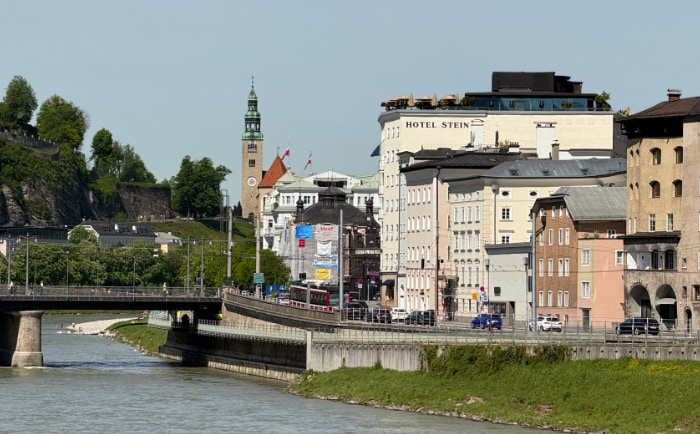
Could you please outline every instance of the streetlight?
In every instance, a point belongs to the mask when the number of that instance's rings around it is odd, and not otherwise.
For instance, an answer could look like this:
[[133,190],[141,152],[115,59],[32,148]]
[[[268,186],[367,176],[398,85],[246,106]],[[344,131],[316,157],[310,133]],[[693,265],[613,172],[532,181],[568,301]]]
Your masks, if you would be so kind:
[[26,253],[25,275],[25,295],[28,294],[29,288],[29,238],[30,234],[28,233],[27,232],[26,242],[27,240]]
[[69,283],[69,252],[67,251],[63,252],[66,254],[66,290],[68,289]]
[[487,280],[486,284],[487,294],[487,312],[488,314],[491,310],[490,295],[490,261],[487,257],[484,261],[484,265],[486,269],[487,273]]

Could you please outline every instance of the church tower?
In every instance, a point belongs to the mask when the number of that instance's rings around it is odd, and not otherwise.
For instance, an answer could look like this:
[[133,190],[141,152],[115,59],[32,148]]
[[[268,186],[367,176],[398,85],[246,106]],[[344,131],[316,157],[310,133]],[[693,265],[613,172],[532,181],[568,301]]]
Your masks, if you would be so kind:
[[248,98],[248,109],[245,115],[245,130],[242,136],[242,145],[241,174],[242,178],[241,187],[241,197],[242,217],[247,218],[258,211],[257,208],[258,185],[263,175],[262,165],[263,151],[263,136],[260,125],[261,119],[258,109],[258,101],[254,89],[254,80]]

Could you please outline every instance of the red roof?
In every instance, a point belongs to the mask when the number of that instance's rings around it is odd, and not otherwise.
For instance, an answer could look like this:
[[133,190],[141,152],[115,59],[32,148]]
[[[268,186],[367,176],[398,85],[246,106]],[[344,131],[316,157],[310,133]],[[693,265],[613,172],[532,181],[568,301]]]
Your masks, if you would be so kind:
[[268,187],[269,188],[273,187],[277,182],[287,171],[287,169],[279,155],[277,155],[272,163],[270,167],[265,173],[259,185],[260,188]]

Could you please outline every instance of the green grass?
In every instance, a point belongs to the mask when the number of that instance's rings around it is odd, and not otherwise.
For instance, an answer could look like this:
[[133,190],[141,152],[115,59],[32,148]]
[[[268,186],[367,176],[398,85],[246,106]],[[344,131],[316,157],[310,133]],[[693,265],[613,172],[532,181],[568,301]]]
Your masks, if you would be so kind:
[[[700,395],[700,363],[685,361],[664,362],[634,359],[577,361],[545,361],[519,358],[498,362],[498,366],[486,366],[483,361],[486,356],[480,356],[458,369],[437,374],[429,370],[424,372],[399,372],[380,368],[343,368],[327,373],[308,372],[295,384],[290,385],[290,390],[305,396],[332,396],[343,400],[391,406],[407,406],[414,411],[420,408],[482,416],[490,420],[499,420],[537,427],[548,427],[578,431],[604,431],[608,433],[700,433]],[[467,404],[471,397],[477,397],[474,403]]]
[[166,343],[167,335],[167,331],[165,330],[148,327],[147,323],[147,319],[136,321],[125,321],[114,324],[107,329],[115,333],[115,340],[132,346],[136,348],[140,351],[146,354],[151,355],[157,354],[160,346]]

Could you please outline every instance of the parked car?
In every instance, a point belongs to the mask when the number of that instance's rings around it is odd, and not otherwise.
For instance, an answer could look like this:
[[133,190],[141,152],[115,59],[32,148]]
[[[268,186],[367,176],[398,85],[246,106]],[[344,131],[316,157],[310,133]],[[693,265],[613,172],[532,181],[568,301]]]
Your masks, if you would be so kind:
[[401,308],[390,308],[391,314],[391,318],[392,322],[404,322],[407,316],[407,313],[405,309]]
[[343,308],[343,317],[349,320],[360,320],[365,319],[367,312],[367,304],[363,302],[355,301],[351,301],[353,302],[346,303]]
[[502,320],[499,314],[482,313],[476,316],[471,322],[471,326],[473,329],[478,328],[484,329],[490,326],[499,330],[502,328]]
[[616,332],[618,335],[623,334],[631,334],[638,335],[642,333],[645,334],[658,335],[660,331],[660,325],[658,320],[652,318],[636,317],[629,318],[617,325]]
[[434,310],[429,310],[425,311],[413,311],[408,314],[404,320],[405,324],[430,325],[435,325],[436,321],[436,315]]
[[290,300],[290,292],[286,290],[280,290],[277,294],[277,301],[279,304],[283,304],[288,305]]
[[561,332],[563,327],[560,320],[556,316],[548,314],[543,315],[538,315],[536,325],[531,320],[528,325],[530,330],[547,331],[557,331]]
[[367,322],[386,323],[391,323],[392,319],[391,318],[391,312],[389,309],[381,308],[375,308],[368,312],[366,318]]

